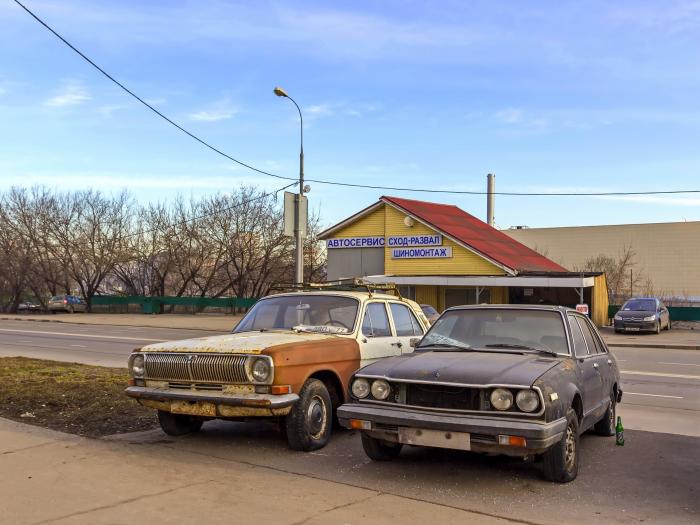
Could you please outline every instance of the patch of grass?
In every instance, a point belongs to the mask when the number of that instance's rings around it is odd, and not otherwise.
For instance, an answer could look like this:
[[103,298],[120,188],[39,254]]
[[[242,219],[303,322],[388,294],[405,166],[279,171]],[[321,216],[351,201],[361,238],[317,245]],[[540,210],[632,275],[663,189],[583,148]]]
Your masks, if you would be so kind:
[[17,357],[0,359],[0,416],[17,421],[84,436],[97,437],[119,433],[147,430],[158,426],[154,410],[141,406],[134,400],[127,397],[123,392],[127,385],[128,375],[125,369],[94,366]]

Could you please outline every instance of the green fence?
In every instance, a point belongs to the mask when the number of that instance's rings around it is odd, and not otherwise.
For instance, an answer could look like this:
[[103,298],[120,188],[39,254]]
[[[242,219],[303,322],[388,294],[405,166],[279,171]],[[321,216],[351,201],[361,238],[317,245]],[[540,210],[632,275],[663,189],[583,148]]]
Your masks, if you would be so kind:
[[258,300],[251,298],[219,297],[220,298],[200,297],[185,297],[163,296],[145,297],[147,296],[94,296],[92,300],[92,305],[103,306],[121,306],[136,305],[141,307],[142,313],[147,314],[160,313],[164,305],[183,306],[189,306],[199,310],[211,307],[220,308],[234,308],[248,309]]
[[[671,320],[674,321],[700,321],[700,307],[677,307],[669,306],[668,308]],[[621,307],[620,305],[609,305],[608,313],[608,317],[612,319]]]

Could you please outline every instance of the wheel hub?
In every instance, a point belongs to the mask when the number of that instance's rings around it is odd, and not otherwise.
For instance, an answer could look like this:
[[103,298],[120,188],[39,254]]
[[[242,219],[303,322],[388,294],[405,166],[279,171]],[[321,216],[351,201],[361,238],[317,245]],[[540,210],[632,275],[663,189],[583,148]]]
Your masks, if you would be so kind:
[[327,414],[325,405],[321,399],[315,396],[314,396],[309,404],[307,411],[307,419],[309,431],[313,438],[318,438],[323,432],[326,426]]
[[565,461],[566,467],[568,471],[572,471],[574,467],[576,455],[576,445],[575,434],[573,429],[571,425],[569,425],[566,430],[565,455]]

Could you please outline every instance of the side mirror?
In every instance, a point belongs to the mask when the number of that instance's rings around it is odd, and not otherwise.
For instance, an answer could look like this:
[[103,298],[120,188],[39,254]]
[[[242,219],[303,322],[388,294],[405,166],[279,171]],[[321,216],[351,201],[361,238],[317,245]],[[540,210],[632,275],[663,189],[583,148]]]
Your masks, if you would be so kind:
[[421,338],[416,337],[409,339],[409,343],[410,347],[415,348],[418,344],[420,342]]

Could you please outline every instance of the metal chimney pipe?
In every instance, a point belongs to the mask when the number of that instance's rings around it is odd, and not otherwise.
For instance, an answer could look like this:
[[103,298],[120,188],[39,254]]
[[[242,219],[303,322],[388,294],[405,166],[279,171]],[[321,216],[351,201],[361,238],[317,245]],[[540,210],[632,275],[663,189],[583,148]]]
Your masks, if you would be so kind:
[[490,226],[494,227],[495,198],[495,174],[487,174],[487,222]]

